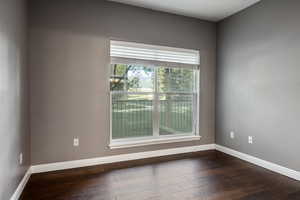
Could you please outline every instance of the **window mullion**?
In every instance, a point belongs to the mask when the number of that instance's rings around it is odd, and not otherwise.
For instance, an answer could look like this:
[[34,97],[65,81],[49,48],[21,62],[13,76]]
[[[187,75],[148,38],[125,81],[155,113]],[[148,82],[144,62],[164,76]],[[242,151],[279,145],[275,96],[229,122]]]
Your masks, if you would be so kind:
[[159,135],[159,116],[159,100],[158,83],[158,75],[157,70],[158,72],[158,68],[155,67],[154,70],[154,89],[153,108],[153,135],[154,137],[158,137]]
[[196,135],[199,134],[199,126],[200,120],[199,122],[200,116],[200,110],[199,112],[200,104],[200,70],[199,70],[194,73],[194,77],[195,83],[194,82],[195,87],[193,97],[193,102],[194,100],[193,106],[194,110],[193,117],[193,130]]

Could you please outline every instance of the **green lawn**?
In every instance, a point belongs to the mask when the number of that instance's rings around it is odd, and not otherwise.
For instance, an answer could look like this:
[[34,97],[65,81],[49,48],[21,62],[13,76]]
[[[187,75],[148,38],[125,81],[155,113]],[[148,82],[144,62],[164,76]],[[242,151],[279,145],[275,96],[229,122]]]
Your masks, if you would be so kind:
[[[115,139],[134,137],[152,136],[153,132],[152,123],[152,100],[138,100],[117,100],[112,102],[112,138]],[[192,132],[192,107],[190,101],[184,101],[180,100],[172,101],[162,100],[160,104],[160,134],[163,135]]]

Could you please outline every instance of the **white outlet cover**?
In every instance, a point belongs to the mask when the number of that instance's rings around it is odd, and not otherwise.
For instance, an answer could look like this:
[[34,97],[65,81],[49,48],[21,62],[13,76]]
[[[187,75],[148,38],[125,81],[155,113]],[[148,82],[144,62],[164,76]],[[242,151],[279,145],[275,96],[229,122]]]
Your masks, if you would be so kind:
[[251,144],[253,143],[253,138],[254,137],[250,136],[248,138],[248,143]]
[[232,130],[230,133],[230,138],[232,138],[232,140],[235,136],[235,134]]
[[19,164],[22,165],[23,163],[23,153],[20,153],[19,158]]
[[74,138],[73,145],[74,146],[79,146],[79,138]]

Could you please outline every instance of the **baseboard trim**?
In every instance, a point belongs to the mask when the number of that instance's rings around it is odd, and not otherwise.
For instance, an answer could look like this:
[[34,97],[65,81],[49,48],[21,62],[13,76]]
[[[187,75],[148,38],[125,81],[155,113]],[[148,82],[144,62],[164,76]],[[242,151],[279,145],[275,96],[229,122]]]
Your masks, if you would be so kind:
[[11,197],[10,200],[19,200],[19,198],[20,198],[23,191],[31,175],[31,167],[29,167],[29,168],[22,179],[14,193]]
[[167,149],[151,151],[135,153],[125,154],[95,158],[78,160],[62,162],[51,163],[47,164],[35,165],[31,167],[31,172],[34,173],[38,173],[54,171],[68,169],[84,167],[105,164],[118,162],[135,160],[163,156],[195,152],[209,150],[214,150],[215,148],[215,144],[208,144],[206,145],[202,145],[186,147]]
[[293,170],[279,165],[268,161],[263,160],[259,158],[243,153],[237,151],[220,145],[215,145],[217,150],[230,155],[259,166],[267,169],[272,171],[286,176],[296,180],[300,181],[300,172],[298,171]]

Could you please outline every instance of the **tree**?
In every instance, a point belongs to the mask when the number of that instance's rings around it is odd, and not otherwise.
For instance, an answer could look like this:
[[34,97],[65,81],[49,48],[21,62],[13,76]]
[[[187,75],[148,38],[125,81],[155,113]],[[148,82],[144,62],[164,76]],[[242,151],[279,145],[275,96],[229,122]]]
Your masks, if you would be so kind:
[[[140,72],[144,72],[146,75],[154,71],[151,68],[142,66],[134,65],[114,64],[112,68],[111,83],[111,90],[124,90],[126,91],[131,89],[135,89],[141,87]],[[133,74],[130,78],[129,75],[129,71],[131,75],[132,74]]]
[[170,68],[160,67],[158,70],[158,74],[159,88],[161,92],[189,92],[193,90],[194,77],[194,73],[192,70],[186,69],[174,68]]

